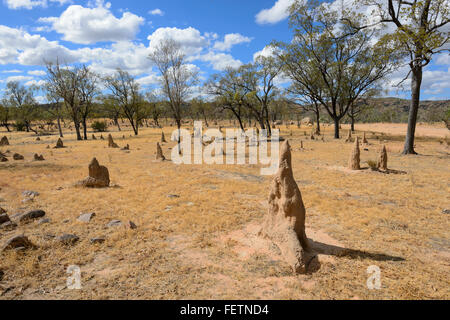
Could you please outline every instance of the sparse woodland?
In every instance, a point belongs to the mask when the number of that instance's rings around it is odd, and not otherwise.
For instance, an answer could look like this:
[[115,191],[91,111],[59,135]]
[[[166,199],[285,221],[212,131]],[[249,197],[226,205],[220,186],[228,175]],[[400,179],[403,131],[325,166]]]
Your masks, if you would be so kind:
[[[238,68],[229,68],[204,80],[190,67],[179,43],[170,39],[163,41],[148,58],[159,72],[160,84],[155,88],[143,88],[132,74],[120,69],[109,75],[96,74],[88,66],[46,62],[45,85],[28,87],[9,81],[0,99],[0,299],[401,299],[450,299],[449,262],[450,101],[420,101],[423,71],[435,54],[449,49],[449,9],[445,0],[387,1],[387,11],[380,7],[380,21],[365,21],[361,16],[327,10],[316,4],[295,1],[288,13],[293,42],[272,41],[270,54]],[[203,121],[203,130],[250,129],[272,135],[274,129],[280,130],[280,165],[274,177],[260,175],[263,165],[249,163],[251,143],[260,146],[261,140],[243,140],[246,164],[176,165],[172,160],[175,153],[181,155],[181,130],[186,130],[195,137],[194,121]],[[411,67],[411,101],[383,96],[383,81],[405,63]],[[367,271],[372,265],[382,269],[381,289],[367,290]],[[74,291],[67,287],[67,271],[70,266],[80,266],[82,287]],[[237,150],[224,144],[214,155],[224,158]],[[379,25],[394,25],[396,31],[388,36],[380,34]],[[48,103],[37,103],[37,92],[44,92]],[[222,141],[205,139],[201,145],[206,148]],[[289,86],[280,85],[280,77],[289,79]]]

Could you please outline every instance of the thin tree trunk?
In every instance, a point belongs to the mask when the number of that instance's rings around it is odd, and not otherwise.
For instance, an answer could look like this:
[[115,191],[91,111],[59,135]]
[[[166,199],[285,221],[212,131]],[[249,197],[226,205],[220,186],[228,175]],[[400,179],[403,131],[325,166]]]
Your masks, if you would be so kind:
[[83,118],[83,126],[84,140],[88,140],[87,133],[87,123],[86,118]]
[[60,116],[58,113],[57,118],[57,124],[59,132],[60,138],[63,138],[63,134],[61,126]]
[[320,111],[317,110],[316,113],[316,121],[317,125],[316,134],[320,136],[321,134],[320,119]]
[[334,120],[335,130],[335,139],[340,139],[340,127],[339,120],[336,116],[333,120]]
[[422,81],[423,71],[421,67],[420,67],[412,71],[411,90],[412,97],[411,100],[411,106],[409,114],[408,127],[407,132],[403,154],[406,155],[411,154],[415,155],[417,154],[414,149],[415,135],[416,127],[418,112],[420,104],[420,92]]

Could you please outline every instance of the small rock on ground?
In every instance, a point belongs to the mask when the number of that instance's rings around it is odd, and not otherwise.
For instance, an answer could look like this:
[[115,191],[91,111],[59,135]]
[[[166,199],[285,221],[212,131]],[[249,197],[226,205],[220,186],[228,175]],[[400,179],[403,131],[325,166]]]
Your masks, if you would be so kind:
[[75,235],[67,234],[66,234],[57,238],[57,240],[61,243],[65,245],[73,245],[77,242],[79,241],[79,237]]

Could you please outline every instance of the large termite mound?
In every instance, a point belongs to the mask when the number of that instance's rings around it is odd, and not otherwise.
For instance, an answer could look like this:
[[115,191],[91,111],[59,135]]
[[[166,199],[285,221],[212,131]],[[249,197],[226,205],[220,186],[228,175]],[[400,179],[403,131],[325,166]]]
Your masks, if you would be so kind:
[[317,255],[312,249],[306,236],[305,229],[305,218],[306,212],[300,191],[293,175],[291,157],[291,148],[288,141],[285,141],[281,147],[280,164],[278,172],[273,179],[271,186],[269,198],[269,209],[262,227],[260,234],[265,237],[269,238],[280,250],[283,256],[295,273],[306,273],[314,260],[317,260]]
[[95,157],[91,162],[89,166],[89,176],[85,179],[79,182],[78,185],[83,187],[90,188],[104,188],[109,187],[110,183],[109,171],[105,166],[101,166]]

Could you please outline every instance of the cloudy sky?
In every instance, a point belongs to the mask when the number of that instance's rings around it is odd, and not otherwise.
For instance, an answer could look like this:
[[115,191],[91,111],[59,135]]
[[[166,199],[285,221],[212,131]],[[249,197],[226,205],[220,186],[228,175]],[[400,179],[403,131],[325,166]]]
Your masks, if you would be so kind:
[[[147,57],[159,40],[169,37],[181,42],[191,67],[199,70],[202,79],[208,78],[209,74],[223,70],[228,66],[237,66],[250,62],[273,40],[289,41],[291,36],[288,26],[286,10],[293,0],[129,0],[88,0],[0,0],[0,66],[0,91],[8,81],[17,80],[27,85],[41,83],[44,75],[43,61],[53,61],[57,58],[66,63],[85,63],[101,74],[111,73],[118,67],[128,71],[137,77],[144,88],[154,86],[158,76]],[[424,74],[423,99],[450,99],[450,59],[448,54],[437,56]],[[408,91],[391,91],[390,95],[408,97]],[[390,82],[401,79],[405,69],[391,77]]]

